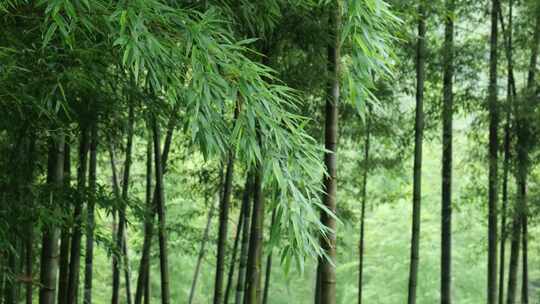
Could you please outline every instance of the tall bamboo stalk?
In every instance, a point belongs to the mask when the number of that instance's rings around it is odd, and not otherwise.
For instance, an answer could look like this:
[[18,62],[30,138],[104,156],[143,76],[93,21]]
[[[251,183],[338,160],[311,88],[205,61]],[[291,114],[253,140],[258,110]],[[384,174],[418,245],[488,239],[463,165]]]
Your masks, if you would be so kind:
[[[54,304],[55,300],[57,284],[58,260],[58,249],[59,229],[54,224],[50,224],[44,227],[43,231],[41,252],[40,281],[39,304]],[[61,132],[55,136],[50,140],[49,145],[48,165],[47,174],[47,183],[54,188],[49,194],[50,207],[53,211],[59,208],[57,200],[63,183],[63,170],[64,148],[64,136]]]
[[79,280],[81,252],[82,228],[83,219],[82,218],[85,198],[84,195],[86,187],[86,181],[88,165],[88,155],[90,143],[90,138],[88,125],[85,123],[81,123],[81,133],[79,149],[79,162],[77,170],[77,190],[79,194],[75,202],[75,207],[73,216],[74,222],[73,233],[71,242],[69,271],[68,288],[68,303],[73,304],[77,303]]
[[[210,204],[210,208],[208,212],[206,224],[203,234],[203,239],[202,237],[201,245],[197,259],[192,282],[189,295],[188,303],[191,304],[193,303],[196,287],[198,279],[203,258],[206,251],[206,244],[208,240],[211,222],[214,214],[214,205],[213,200]],[[220,199],[215,199],[218,201]]]
[[[58,299],[58,304],[68,304],[69,265],[71,234],[70,223],[68,223],[68,219],[65,219],[61,229],[60,241],[59,270]],[[64,183],[67,189],[70,187],[71,179],[71,156],[69,143],[66,140],[64,148]]]
[[[337,159],[336,159],[338,132],[338,109],[340,97],[340,81],[341,40],[340,36],[341,18],[341,14],[340,1],[332,1],[330,6],[328,26],[329,35],[331,38],[327,47],[327,69],[328,77],[325,112],[325,147],[326,149],[324,161],[327,173],[324,177],[323,205],[332,213],[336,213],[337,173]],[[326,235],[320,237],[321,246],[327,258],[319,258],[318,269],[318,277],[319,281],[318,288],[320,304],[335,304],[336,302],[336,231],[336,222],[334,217],[323,210],[321,213],[321,223],[327,227],[329,231]]]
[[229,299],[232,288],[233,283],[233,279],[236,267],[238,248],[240,241],[241,236],[241,232],[243,228],[243,221],[245,210],[244,204],[242,204],[238,217],[236,228],[236,232],[233,246],[232,251],[228,276],[227,281],[224,298],[224,303],[227,304],[229,303]]
[[371,121],[370,117],[367,117],[366,122],[366,129],[364,147],[364,164],[363,171],[361,201],[360,230],[359,253],[359,270],[358,293],[358,304],[362,304],[363,284],[364,256],[365,248],[365,212],[367,201],[367,184],[369,168],[370,137],[371,135]]
[[91,131],[90,156],[89,167],[89,190],[90,196],[88,201],[87,210],[86,242],[85,253],[85,270],[84,293],[83,304],[92,304],[93,268],[94,238],[95,220],[95,209],[97,186],[97,158],[98,136],[98,123],[96,118],[92,124]]
[[452,294],[451,290],[452,284],[451,266],[452,258],[452,166],[453,114],[453,83],[454,65],[453,61],[454,33],[454,19],[453,15],[455,7],[454,0],[446,0],[445,33],[443,59],[443,98],[442,123],[443,127],[442,142],[442,188],[441,211],[441,304],[448,304],[452,303]]
[[250,173],[247,173],[242,200],[244,212],[242,219],[242,242],[240,248],[240,257],[238,274],[235,298],[235,304],[239,304],[243,303],[243,299],[245,288],[245,282],[247,263],[248,258],[249,240],[250,223],[251,213],[251,208],[250,199],[252,188],[252,182]]
[[158,236],[160,252],[161,294],[162,304],[169,304],[170,302],[169,277],[168,260],[167,236],[166,223],[165,201],[163,179],[163,167],[160,143],[160,137],[161,137],[159,125],[156,118],[154,117],[152,122],[154,147],[155,172],[156,188],[156,207],[158,218]]
[[253,197],[253,207],[250,230],[248,257],[246,268],[246,276],[244,300],[244,304],[259,304],[261,300],[261,266],[262,250],[263,234],[264,212],[264,202],[262,190],[262,184],[263,172],[262,165],[259,164],[254,170]]

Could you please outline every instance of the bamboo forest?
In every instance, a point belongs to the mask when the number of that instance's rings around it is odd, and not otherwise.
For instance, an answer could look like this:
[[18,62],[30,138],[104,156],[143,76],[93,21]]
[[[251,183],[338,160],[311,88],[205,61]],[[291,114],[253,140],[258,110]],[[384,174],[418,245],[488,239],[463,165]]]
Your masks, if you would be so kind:
[[400,304],[540,304],[540,0],[0,0],[0,304]]

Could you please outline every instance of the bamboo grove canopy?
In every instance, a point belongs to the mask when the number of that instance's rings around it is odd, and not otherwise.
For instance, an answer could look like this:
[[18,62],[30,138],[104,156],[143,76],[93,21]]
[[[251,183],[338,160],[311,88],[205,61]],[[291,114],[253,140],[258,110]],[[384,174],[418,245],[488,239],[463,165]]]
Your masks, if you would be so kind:
[[[115,116],[122,103],[134,103],[143,110],[146,116],[165,120],[171,112],[176,112],[178,123],[208,158],[224,155],[231,148],[239,161],[249,167],[261,162],[265,168],[264,183],[278,189],[275,203],[280,225],[274,236],[280,236],[286,243],[283,258],[296,257],[300,265],[306,255],[321,255],[316,231],[325,231],[319,220],[321,187],[320,183],[324,170],[321,159],[323,150],[304,129],[310,118],[298,114],[303,94],[280,81],[273,70],[263,64],[265,54],[255,50],[268,34],[278,30],[283,11],[289,7],[307,12],[324,8],[328,3],[313,1],[264,1],[258,5],[247,1],[245,6],[254,10],[235,13],[227,1],[207,2],[202,10],[197,3],[149,0],[111,1],[85,1],[55,0],[51,1],[3,1],[1,7],[3,14],[3,34],[0,40],[0,58],[2,66],[0,93],[3,111],[4,129],[13,124],[42,128],[46,132],[38,136],[45,138],[60,129],[70,132],[70,123],[84,112],[99,116],[104,123],[114,125]],[[383,1],[348,1],[342,11],[346,15],[342,41],[350,50],[351,63],[348,67],[349,101],[359,106],[368,101],[371,79],[375,74],[388,75],[386,64],[390,58],[387,48],[392,39],[386,28],[398,22]]]

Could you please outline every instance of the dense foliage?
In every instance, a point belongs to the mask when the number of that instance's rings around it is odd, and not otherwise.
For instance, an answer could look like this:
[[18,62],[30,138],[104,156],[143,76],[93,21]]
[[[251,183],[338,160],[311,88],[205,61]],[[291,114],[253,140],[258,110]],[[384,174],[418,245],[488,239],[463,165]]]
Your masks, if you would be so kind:
[[215,303],[421,303],[536,303],[540,297],[538,225],[538,133],[540,5],[536,0],[481,1],[305,0],[232,1],[102,0],[0,0],[0,303]]

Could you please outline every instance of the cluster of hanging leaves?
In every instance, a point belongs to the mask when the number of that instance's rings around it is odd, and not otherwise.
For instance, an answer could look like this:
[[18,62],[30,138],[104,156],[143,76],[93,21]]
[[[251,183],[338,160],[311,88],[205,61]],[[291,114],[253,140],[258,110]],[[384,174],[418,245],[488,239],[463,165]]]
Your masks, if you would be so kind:
[[373,0],[353,1],[344,1],[343,9],[344,13],[343,27],[341,34],[342,42],[347,51],[346,56],[347,62],[344,83],[348,93],[347,98],[358,110],[363,120],[367,111],[366,105],[370,105],[375,112],[383,112],[383,107],[372,92],[375,88],[375,81],[392,77],[393,73],[390,65],[396,58],[390,46],[396,42],[397,27],[402,21],[391,12],[389,5],[385,1]]

